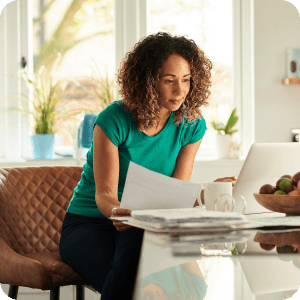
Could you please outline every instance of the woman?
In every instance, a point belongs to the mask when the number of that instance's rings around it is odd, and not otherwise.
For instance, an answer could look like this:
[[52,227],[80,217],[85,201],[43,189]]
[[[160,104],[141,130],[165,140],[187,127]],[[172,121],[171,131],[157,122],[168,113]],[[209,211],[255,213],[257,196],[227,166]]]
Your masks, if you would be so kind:
[[123,99],[112,103],[98,115],[94,127],[93,144],[87,155],[87,161],[83,168],[83,173],[68,207],[63,226],[60,244],[60,253],[63,261],[71,266],[92,286],[101,293],[101,299],[130,299],[133,288],[143,234],[143,230],[125,225],[121,222],[108,219],[110,217],[130,215],[130,210],[119,208],[129,163],[131,161],[154,171],[186,181],[190,180],[195,156],[199,148],[206,129],[205,121],[200,112],[199,108],[208,102],[212,63],[193,41],[183,37],[173,37],[166,33],[159,32],[143,39],[129,51],[122,62],[117,78]]

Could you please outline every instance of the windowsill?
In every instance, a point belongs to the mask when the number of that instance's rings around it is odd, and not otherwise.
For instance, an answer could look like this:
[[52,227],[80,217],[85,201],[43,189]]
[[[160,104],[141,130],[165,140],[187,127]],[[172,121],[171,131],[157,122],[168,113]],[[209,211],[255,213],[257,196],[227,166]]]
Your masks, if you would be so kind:
[[[75,156],[75,151],[72,146],[65,146],[63,147],[55,147],[54,150],[55,151],[52,159],[34,159],[30,157],[26,157],[15,160],[10,159],[6,159],[0,158],[0,168],[19,167],[23,167],[46,166],[77,166],[77,160]],[[81,148],[81,154],[80,167],[86,162],[86,156],[89,149]]]
[[[61,157],[63,158],[45,159],[22,159],[18,160],[0,159],[0,168],[18,167],[33,166],[76,166],[77,164],[75,157]],[[208,159],[203,158],[195,158],[195,167],[200,166],[240,166],[244,163],[244,159],[224,159],[206,158]],[[81,162],[81,166],[85,163],[86,159],[82,157]]]
[[[64,158],[44,159],[24,159],[14,160],[4,159],[0,159],[0,167],[3,168],[18,167],[49,166],[76,166],[77,164],[76,159],[72,157],[68,158]],[[82,164],[80,165],[83,165],[85,160],[83,159],[81,160]]]

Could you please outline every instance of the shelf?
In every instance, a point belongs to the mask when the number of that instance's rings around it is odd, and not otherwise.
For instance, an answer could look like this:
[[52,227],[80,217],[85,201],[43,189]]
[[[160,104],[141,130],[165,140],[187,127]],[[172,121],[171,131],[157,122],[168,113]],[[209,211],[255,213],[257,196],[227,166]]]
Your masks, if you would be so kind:
[[300,78],[286,78],[282,79],[282,84],[287,85],[300,85]]

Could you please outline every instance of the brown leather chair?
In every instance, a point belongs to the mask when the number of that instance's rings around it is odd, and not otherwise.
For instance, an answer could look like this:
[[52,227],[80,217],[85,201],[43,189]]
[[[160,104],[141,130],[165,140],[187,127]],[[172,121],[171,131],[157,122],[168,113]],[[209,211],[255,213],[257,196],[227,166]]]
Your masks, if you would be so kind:
[[80,179],[83,167],[56,166],[58,167],[40,167],[6,168],[0,169],[0,283],[10,285],[8,296],[16,300],[19,286],[45,290],[50,290],[50,300],[59,300],[59,286],[76,285],[76,300],[84,300],[84,287],[93,288],[87,285],[81,277],[68,265],[63,262],[59,253],[59,244],[64,217],[75,187]]

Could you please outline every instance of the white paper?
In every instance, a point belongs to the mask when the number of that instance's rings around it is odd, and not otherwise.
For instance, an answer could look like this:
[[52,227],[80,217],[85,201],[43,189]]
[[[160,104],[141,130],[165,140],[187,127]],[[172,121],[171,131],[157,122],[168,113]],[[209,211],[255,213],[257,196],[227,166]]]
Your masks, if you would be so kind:
[[207,211],[196,208],[182,208],[180,209],[171,209],[149,210],[144,210],[132,211],[131,216],[136,219],[141,220],[153,221],[160,222],[164,222],[165,224],[182,223],[204,223],[234,221],[238,222],[242,221],[246,222],[246,218],[243,214],[234,212]]
[[189,182],[170,177],[164,175],[150,170],[132,162],[130,162],[127,174],[120,207],[134,210],[157,209],[182,208],[192,208],[197,198],[198,197],[201,189],[201,184]]
[[[300,226],[300,216],[286,216],[282,217],[278,217],[258,218],[253,218],[247,220],[250,222],[249,227],[254,228],[274,226]],[[267,231],[270,232],[272,231]]]

